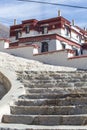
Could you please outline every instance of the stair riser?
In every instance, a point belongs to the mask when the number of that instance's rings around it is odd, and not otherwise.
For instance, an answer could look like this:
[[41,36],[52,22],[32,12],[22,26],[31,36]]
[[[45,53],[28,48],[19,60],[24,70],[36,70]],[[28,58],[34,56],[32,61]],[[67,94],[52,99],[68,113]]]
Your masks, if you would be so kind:
[[83,97],[87,97],[87,94],[85,93],[76,93],[74,94],[70,93],[66,94],[62,93],[63,94],[58,93],[60,94],[56,93],[58,94],[53,93],[55,94],[51,93],[52,94],[47,93],[45,94],[40,94],[34,95],[36,94],[27,95],[23,95],[18,98],[23,99],[56,99],[60,98],[73,97],[74,98],[79,97],[79,98]]
[[50,83],[45,83],[41,84],[43,83],[39,83],[33,84],[35,83],[29,84],[24,83],[24,86],[28,88],[52,88],[56,87],[60,88],[58,87],[65,88],[78,87],[76,88],[86,87],[87,85],[87,83],[83,82],[85,83],[72,83],[66,82],[68,83],[64,83],[60,82],[62,83],[52,83],[54,84]]
[[83,114],[87,114],[87,106],[75,106],[77,107],[71,106],[67,106],[63,107],[65,106],[58,107],[60,106],[56,107],[58,106],[54,106],[48,107],[50,106],[46,107],[47,106],[40,107],[38,106],[34,107],[36,106],[31,107],[27,107],[23,106],[25,107],[11,107],[11,113],[17,115],[15,114],[19,115],[17,114],[21,115],[25,114],[23,115],[70,115]]
[[59,87],[55,88],[26,88],[26,94],[35,93],[39,93],[37,94],[44,93],[66,93],[64,92],[69,93],[69,92],[72,93],[79,92],[77,93],[81,92],[79,93],[83,92],[87,92],[87,88],[82,87],[84,88],[80,87],[82,88],[77,88],[77,87],[73,89],[72,87],[70,88],[67,87],[66,89],[64,88]]
[[62,106],[75,105],[80,105],[78,104],[83,105],[87,105],[87,98],[84,99],[84,98],[79,99],[81,98],[77,99],[74,98],[73,100],[73,98],[69,99],[61,100],[63,99],[58,99],[54,100],[56,99],[48,100],[47,99],[41,100],[37,99],[39,100],[34,99],[36,100],[33,100],[29,101],[31,100],[27,101],[26,100],[22,101],[22,100],[15,103],[16,105],[23,106],[43,106],[41,105],[46,106],[44,105],[52,106],[50,105],[54,106],[52,105],[57,106]]
[[87,116],[35,116],[37,117],[31,116],[13,116],[9,115],[11,116],[5,115],[4,116],[2,122],[7,123],[21,123],[19,124],[23,123],[21,124],[36,125],[87,125]]

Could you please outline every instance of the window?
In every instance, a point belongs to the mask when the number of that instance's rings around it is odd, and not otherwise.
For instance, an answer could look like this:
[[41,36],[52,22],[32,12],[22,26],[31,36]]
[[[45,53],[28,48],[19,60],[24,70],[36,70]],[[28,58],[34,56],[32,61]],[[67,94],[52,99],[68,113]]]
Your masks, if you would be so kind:
[[26,33],[29,33],[30,31],[29,25],[28,24],[25,28]]
[[20,30],[18,31],[16,31],[16,40],[20,37],[21,37],[22,34]]
[[48,28],[46,27],[42,27],[42,34],[44,34],[48,33]]
[[66,46],[63,42],[62,44],[62,49],[65,49],[66,47]]
[[73,47],[73,49],[75,52],[75,56],[78,56],[79,55],[78,51],[79,50]]
[[48,43],[46,42],[42,42],[42,47],[41,52],[47,52],[48,50]]
[[81,55],[83,55],[83,49],[82,48],[80,49]]
[[65,34],[66,36],[70,36],[70,30],[68,26],[65,26]]
[[76,56],[80,55],[79,54],[77,49],[75,50],[76,52]]
[[82,39],[81,35],[80,37],[79,35],[79,43],[81,43]]

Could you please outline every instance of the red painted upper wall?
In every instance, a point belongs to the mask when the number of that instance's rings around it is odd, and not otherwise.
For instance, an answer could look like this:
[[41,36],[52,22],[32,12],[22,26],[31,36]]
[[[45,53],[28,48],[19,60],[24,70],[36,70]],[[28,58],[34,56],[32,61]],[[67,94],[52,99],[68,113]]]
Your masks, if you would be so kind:
[[39,32],[40,30],[41,32],[41,28],[44,24],[48,24],[48,30],[49,30],[53,29],[53,25],[55,25],[55,29],[59,28],[63,28],[64,23],[65,24],[68,24],[70,27],[70,22],[66,19],[60,16],[61,17],[57,17],[43,20],[37,21],[39,20],[34,19],[26,20],[22,21],[22,24],[16,25],[11,26],[10,29],[10,36],[15,36],[15,34],[16,36],[15,31],[19,29],[20,30],[25,31],[25,29],[24,29],[26,25],[29,25],[30,26],[30,30],[35,30]]
[[22,21],[22,23],[18,25],[14,25],[10,27],[10,38],[12,36],[16,36],[16,32],[17,30],[21,30],[21,32],[25,32],[25,28],[28,24],[29,25],[29,29],[32,30],[36,30],[34,31],[40,32],[41,31],[43,26],[47,26],[48,27],[48,31],[51,30],[57,29],[62,28],[60,29],[65,29],[65,25],[67,25],[69,27],[70,31],[73,31],[78,34],[82,33],[82,35],[87,35],[87,31],[84,30],[77,26],[75,26],[79,31],[79,32],[71,28],[71,22],[61,16],[53,18],[37,21],[39,20],[34,19],[26,20]]

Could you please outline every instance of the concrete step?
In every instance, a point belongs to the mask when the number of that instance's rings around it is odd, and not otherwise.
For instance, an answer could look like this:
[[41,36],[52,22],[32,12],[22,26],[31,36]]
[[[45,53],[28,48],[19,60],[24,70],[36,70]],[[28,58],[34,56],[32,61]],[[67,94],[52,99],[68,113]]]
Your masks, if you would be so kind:
[[81,87],[77,88],[79,87],[73,87],[75,88],[71,87],[72,88],[68,87],[67,88],[59,87],[55,87],[49,88],[51,87],[47,88],[36,88],[38,87],[34,88],[36,87],[32,88],[27,87],[26,90],[26,94],[33,93],[70,93],[68,92],[73,93],[78,92],[76,93],[86,92],[87,91],[87,87]]
[[65,106],[72,105],[87,105],[87,97],[79,97],[71,98],[73,97],[69,97],[65,98],[53,99],[21,99],[15,102],[15,105],[22,106],[43,106],[41,105],[45,106],[46,105],[51,106],[55,105],[53,106],[63,106],[67,105]]
[[[52,84],[57,84],[62,82],[62,83],[67,83],[68,82],[68,83],[78,83],[78,82],[82,82],[83,84],[84,82],[87,83],[87,79],[83,79],[83,78],[72,78],[72,77],[71,78],[60,78],[60,79],[54,79],[54,78],[50,78],[50,79],[44,79],[44,78],[43,79],[40,79],[38,80],[38,79],[32,79],[31,81],[30,79],[26,80],[23,79],[23,82],[25,82],[25,83],[30,83],[31,82],[31,83],[41,83],[41,84],[45,84],[45,83],[52,83]],[[28,81],[29,80],[29,81]]]
[[[47,88],[60,87],[65,88],[70,87],[74,87],[74,83],[66,83],[68,82],[61,83],[63,82],[57,83],[50,83],[52,82],[47,83],[43,84],[45,83],[36,83],[36,84],[31,82],[29,83],[24,82],[24,86],[30,88],[37,88],[35,87],[40,88]],[[80,85],[79,86],[80,88]],[[87,85],[86,84],[86,86],[87,86]]]
[[83,115],[4,115],[2,119],[2,122],[5,123],[14,123],[21,124],[36,125],[51,125],[49,126],[58,125],[82,125],[80,126],[85,125],[87,125],[87,115],[81,114]]
[[82,126],[80,125],[77,126],[73,125],[75,126],[71,125],[65,125],[67,126],[63,125],[59,125],[51,126],[37,125],[32,125],[18,124],[8,123],[10,124],[5,123],[4,125],[4,123],[0,123],[0,130],[87,130],[87,126],[83,125]]
[[19,99],[56,99],[60,98],[73,97],[87,97],[87,93],[85,92],[81,93],[83,92],[79,93],[75,92],[76,93],[72,93],[68,92],[70,93],[49,93],[35,94],[37,93],[23,95],[20,96]]
[[86,114],[87,112],[87,105],[85,106],[77,105],[79,106],[11,106],[10,108],[11,110],[11,114],[20,115],[71,115],[82,114]]
[[[28,81],[23,81],[24,86],[26,87],[35,88],[33,87],[42,88],[47,88],[52,87],[50,88],[55,87],[61,87],[65,88],[70,87],[81,87],[85,86],[83,87],[87,86],[87,82],[83,82],[79,81],[80,82],[75,82],[61,81],[62,82],[55,81],[51,81],[47,82],[46,80],[46,82],[38,81],[32,81],[34,82]],[[36,82],[36,83],[35,84],[35,82]]]
[[36,78],[32,77],[32,79],[31,79],[27,77],[27,79],[23,79],[23,82],[28,82],[28,80],[32,81],[34,83],[40,83],[38,82],[43,83],[47,83],[51,82],[55,83],[62,82],[70,82],[68,83],[72,82],[70,83],[75,82],[73,83],[78,82],[87,82],[87,79],[82,77],[76,77],[78,76],[74,77],[60,77],[60,78],[56,76],[57,77],[48,77],[50,78],[46,77],[41,78],[39,77],[34,77]]
[[[69,77],[76,78],[77,77],[77,78],[83,77],[83,78],[87,78],[87,72],[84,71],[84,72],[79,71],[79,72],[63,72],[62,70],[60,73],[59,71],[48,71],[48,72],[44,71],[41,72],[39,71],[39,72],[30,72],[28,73],[28,71],[27,72],[23,72],[24,73],[18,74],[18,76],[24,75],[24,77],[23,78],[26,78],[27,74],[29,78],[37,78],[37,79],[41,79],[42,78],[43,79],[44,77],[48,77],[49,78],[49,77],[57,77],[57,78],[64,77],[64,78],[66,77],[69,78]],[[38,76],[37,76],[38,75]],[[37,77],[38,77],[38,78]],[[40,77],[40,78],[39,77]]]

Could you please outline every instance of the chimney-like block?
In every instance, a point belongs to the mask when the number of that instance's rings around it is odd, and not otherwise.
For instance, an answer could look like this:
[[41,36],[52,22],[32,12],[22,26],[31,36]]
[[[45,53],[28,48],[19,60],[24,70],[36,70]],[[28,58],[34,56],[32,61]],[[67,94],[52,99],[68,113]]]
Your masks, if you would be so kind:
[[58,11],[58,17],[62,16],[61,15],[61,11],[59,9]]
[[15,18],[14,20],[14,25],[16,25],[16,21],[17,22]]
[[73,19],[72,21],[72,26],[76,25],[75,24],[75,21]]

